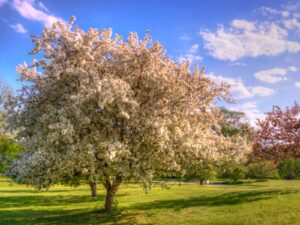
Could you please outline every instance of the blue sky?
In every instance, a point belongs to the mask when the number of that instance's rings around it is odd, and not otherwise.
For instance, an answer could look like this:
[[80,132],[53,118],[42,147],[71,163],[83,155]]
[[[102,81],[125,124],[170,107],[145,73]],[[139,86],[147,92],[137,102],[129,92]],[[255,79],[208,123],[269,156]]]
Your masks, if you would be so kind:
[[126,0],[91,0],[87,1],[79,0],[0,0],[0,79],[17,90],[21,84],[17,82],[18,76],[15,70],[16,66],[25,61],[32,61],[28,54],[32,47],[29,34],[41,34],[42,28],[57,20],[68,21],[73,14],[77,17],[77,24],[84,29],[91,27],[104,28],[112,28],[114,32],[126,37],[129,32],[135,31],[142,37],[149,29],[154,40],[162,43],[167,51],[176,61],[187,60],[192,64],[196,63],[206,68],[206,75],[218,82],[225,81],[233,85],[232,93],[236,100],[237,104],[228,106],[232,109],[244,111],[253,124],[256,117],[263,118],[263,112],[271,111],[272,105],[288,106],[299,99],[300,89],[300,1],[260,0],[245,1],[241,0],[209,0],[205,1],[189,0],[154,0],[148,1]]

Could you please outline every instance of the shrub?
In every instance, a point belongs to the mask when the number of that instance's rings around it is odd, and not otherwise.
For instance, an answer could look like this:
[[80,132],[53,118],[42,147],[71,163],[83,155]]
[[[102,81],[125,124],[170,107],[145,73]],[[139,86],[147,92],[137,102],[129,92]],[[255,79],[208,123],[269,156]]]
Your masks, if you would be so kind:
[[213,166],[208,164],[209,165],[203,165],[200,169],[199,167],[199,171],[197,173],[201,186],[204,182],[205,181],[211,179],[215,176],[215,170]]
[[296,158],[298,159],[286,159],[280,163],[278,167],[280,176],[285,179],[290,180],[295,179],[299,179],[300,177],[300,158]]
[[14,159],[18,158],[18,156],[22,150],[22,147],[18,144],[9,138],[5,136],[0,134],[0,174],[5,173],[8,168],[9,168]]
[[247,166],[247,170],[246,177],[254,179],[266,179],[277,178],[278,176],[278,172],[276,167],[272,162],[268,161],[264,162],[256,163],[252,163]]
[[234,162],[227,162],[222,166],[221,171],[220,177],[223,178],[229,179],[229,181],[233,183],[237,183],[238,181],[239,180],[244,178],[245,174],[245,169],[243,165],[238,164]]

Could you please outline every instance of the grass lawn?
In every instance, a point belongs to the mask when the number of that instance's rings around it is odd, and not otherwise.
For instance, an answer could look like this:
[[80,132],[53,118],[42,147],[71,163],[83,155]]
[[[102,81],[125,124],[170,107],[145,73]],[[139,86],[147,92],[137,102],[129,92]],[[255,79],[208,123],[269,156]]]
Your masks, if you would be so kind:
[[98,209],[102,207],[104,199],[104,189],[99,186],[99,195],[95,200],[90,195],[90,191],[87,185],[74,188],[59,186],[52,188],[48,191],[40,192],[22,185],[11,184],[6,178],[0,178],[0,225],[14,225],[71,224],[158,224],[169,225],[180,224],[225,224],[232,225],[237,224],[262,225],[266,224],[271,225],[300,224],[300,181],[271,181],[239,185],[209,186],[187,185],[169,185],[170,189],[163,189],[158,186],[154,187],[147,195],[140,186],[131,184],[121,186],[117,198],[118,212],[111,214],[101,213]]

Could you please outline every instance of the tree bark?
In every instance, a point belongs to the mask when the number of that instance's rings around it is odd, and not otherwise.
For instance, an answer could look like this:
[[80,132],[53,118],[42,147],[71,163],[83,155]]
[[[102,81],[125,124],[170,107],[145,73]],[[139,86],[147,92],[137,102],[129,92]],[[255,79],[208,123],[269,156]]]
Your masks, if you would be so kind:
[[112,212],[113,210],[113,203],[115,195],[115,193],[111,190],[106,190],[106,194],[105,207],[105,211],[108,212]]
[[92,197],[96,197],[97,195],[97,186],[95,182],[90,182],[89,185],[90,185],[91,193]]
[[200,185],[203,185],[204,181],[205,180],[200,179]]
[[104,185],[106,189],[106,196],[105,203],[104,207],[106,212],[110,212],[109,213],[113,211],[113,204],[115,195],[122,181],[122,177],[118,176],[117,176],[115,181],[112,185],[108,179]]

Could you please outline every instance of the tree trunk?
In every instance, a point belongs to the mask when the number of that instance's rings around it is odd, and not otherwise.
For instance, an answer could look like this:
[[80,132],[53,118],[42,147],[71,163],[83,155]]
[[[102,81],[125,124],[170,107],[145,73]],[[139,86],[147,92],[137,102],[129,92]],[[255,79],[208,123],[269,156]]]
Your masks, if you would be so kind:
[[112,212],[113,208],[113,203],[115,195],[115,193],[111,190],[107,190],[106,193],[105,207],[105,211],[108,212]]
[[97,186],[95,182],[90,182],[89,185],[90,185],[91,193],[92,197],[96,197],[97,195]]
[[204,181],[205,180],[200,179],[200,185],[203,185]]
[[122,179],[122,177],[117,176],[115,182],[112,184],[111,185],[109,181],[106,181],[106,183],[104,185],[106,189],[106,196],[105,203],[104,208],[105,206],[105,211],[110,213],[111,212],[113,211],[113,207],[114,199],[116,193],[121,183]]

